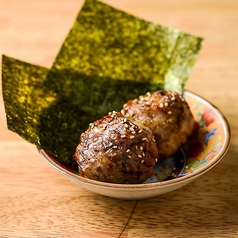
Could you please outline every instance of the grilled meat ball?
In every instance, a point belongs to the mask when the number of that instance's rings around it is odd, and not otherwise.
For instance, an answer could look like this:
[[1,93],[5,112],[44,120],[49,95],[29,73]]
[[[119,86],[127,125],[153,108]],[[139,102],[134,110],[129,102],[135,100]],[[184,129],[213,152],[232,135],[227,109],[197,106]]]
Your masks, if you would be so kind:
[[194,118],[187,103],[183,97],[179,94],[175,92],[171,91],[160,90],[158,91],[141,96],[138,98],[133,100],[129,100],[123,107],[122,111],[121,111],[123,115],[135,118],[135,119],[144,124],[152,130],[155,136],[160,158],[172,156],[187,140],[187,139],[192,133],[194,125]]
[[80,136],[80,143],[77,147],[75,152],[74,157],[78,164],[80,174],[83,176],[94,180],[120,184],[127,183],[135,184],[144,182],[146,180],[153,174],[155,164],[158,158],[158,151],[154,136],[151,130],[144,125],[132,119],[124,117],[120,112],[112,112],[91,124],[89,128]]

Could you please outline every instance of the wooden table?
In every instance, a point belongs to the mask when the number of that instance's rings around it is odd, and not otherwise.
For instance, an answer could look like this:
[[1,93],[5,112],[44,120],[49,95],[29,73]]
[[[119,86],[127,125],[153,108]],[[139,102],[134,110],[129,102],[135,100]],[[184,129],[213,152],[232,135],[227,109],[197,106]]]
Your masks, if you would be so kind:
[[[93,237],[102,238],[118,237],[238,237],[238,29],[238,0],[175,0],[171,1],[163,0],[107,0],[108,3],[145,19],[201,36],[205,38],[202,50],[186,88],[204,97],[215,104],[226,116],[230,124],[233,138],[228,152],[221,162],[203,176],[192,183],[176,191],[147,200],[139,201],[120,201],[94,194],[83,189],[74,184],[56,172],[41,159],[35,147],[22,139],[17,135],[7,130],[2,97],[0,103],[0,238],[17,237],[38,237],[72,237],[76,238]],[[0,0],[0,53],[34,64],[50,67],[76,16],[83,2],[82,0],[44,0],[40,1],[24,0]]]

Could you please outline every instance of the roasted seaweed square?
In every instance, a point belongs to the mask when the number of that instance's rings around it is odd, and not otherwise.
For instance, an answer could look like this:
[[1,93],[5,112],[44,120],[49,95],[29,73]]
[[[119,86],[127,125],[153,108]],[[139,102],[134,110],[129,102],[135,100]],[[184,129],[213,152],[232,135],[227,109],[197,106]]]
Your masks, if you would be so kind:
[[[140,87],[134,82],[139,82],[139,85],[143,85],[143,89],[137,91],[143,94],[152,89],[173,89],[181,93],[192,68],[197,58],[201,45],[202,39],[198,37],[173,29],[158,25],[144,20],[119,10],[108,5],[95,0],[86,0],[60,50],[52,67],[49,71],[44,84],[65,98],[78,104],[82,105],[84,110],[90,113],[97,113],[99,118],[109,110],[113,110],[112,103],[115,111],[121,107],[126,100],[130,98],[127,93],[134,90],[135,87]],[[118,92],[125,95],[123,101],[118,96]],[[132,82],[125,85],[124,80]],[[122,93],[120,84],[124,85]],[[134,97],[140,96],[135,94]]]
[[50,90],[43,85],[43,81],[48,69],[27,63],[5,56],[2,57],[2,89],[8,129],[16,133],[29,142],[40,148],[43,148],[47,151],[56,156],[62,161],[68,163],[72,163],[72,156],[79,141],[80,132],[81,133],[88,128],[88,123],[94,118],[80,109],[77,105],[73,105],[54,92]]

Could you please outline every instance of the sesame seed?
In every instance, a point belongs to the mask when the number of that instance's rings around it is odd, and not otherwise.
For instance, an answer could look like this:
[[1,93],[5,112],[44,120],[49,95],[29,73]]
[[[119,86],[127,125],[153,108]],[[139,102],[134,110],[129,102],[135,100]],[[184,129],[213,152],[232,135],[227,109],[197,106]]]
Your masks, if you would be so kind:
[[127,128],[130,126],[127,124],[125,124],[124,127]]
[[164,104],[166,108],[168,105],[168,103],[166,102]]
[[131,131],[131,134],[136,134],[136,132],[135,131]]
[[111,148],[116,149],[119,147],[117,146],[116,145]]
[[130,139],[132,139],[136,136],[131,135],[133,136],[130,136]]
[[155,162],[159,161],[157,160],[159,159],[155,158]]
[[130,152],[130,149],[127,149],[126,151],[127,153]]
[[164,104],[163,106],[163,103],[160,103],[159,106],[161,108],[163,108]]
[[142,133],[142,130],[139,130],[138,132],[139,134]]
[[180,94],[179,99],[180,97],[181,101],[185,101],[185,100]]
[[121,138],[125,138],[127,136],[125,135],[121,135]]
[[142,158],[142,156],[140,155],[137,156],[140,158]]
[[143,150],[143,146],[140,146],[140,150],[142,151]]
[[128,155],[128,158],[130,158],[132,157]]
[[112,146],[114,144],[111,142],[110,141],[109,146]]
[[141,160],[141,163],[144,163],[145,160]]
[[93,124],[95,123],[91,123],[88,125],[92,128],[90,129],[93,129],[95,125]]
[[172,114],[172,112],[170,111],[168,111],[168,114]]
[[175,97],[174,96],[170,99],[173,101],[175,101]]
[[128,119],[124,118],[124,122],[127,122],[127,120]]
[[142,155],[145,157],[145,154],[144,151]]
[[147,141],[148,143],[148,139],[146,138],[142,138],[142,141]]

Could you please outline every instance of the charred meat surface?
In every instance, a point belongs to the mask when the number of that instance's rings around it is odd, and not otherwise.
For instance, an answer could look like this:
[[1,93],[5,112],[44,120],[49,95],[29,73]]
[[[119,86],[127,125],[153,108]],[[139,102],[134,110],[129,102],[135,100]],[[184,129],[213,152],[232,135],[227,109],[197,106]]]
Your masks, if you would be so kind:
[[119,112],[110,112],[109,114],[91,124],[87,130],[80,135],[80,143],[77,147],[75,152],[74,157],[78,164],[80,174],[84,177],[99,181],[122,184],[127,183],[133,184],[137,183],[141,183],[148,179],[153,173],[156,162],[158,158],[158,151],[153,133],[149,128],[132,118],[125,117]]
[[155,136],[156,141],[160,157],[162,158],[171,156],[187,141],[187,137],[191,135],[195,124],[193,116],[187,103],[183,97],[179,94],[173,91],[158,90],[158,91],[141,96],[138,98],[133,100],[129,100],[123,107],[122,111],[121,111],[124,116],[131,117],[140,122],[151,129]]

